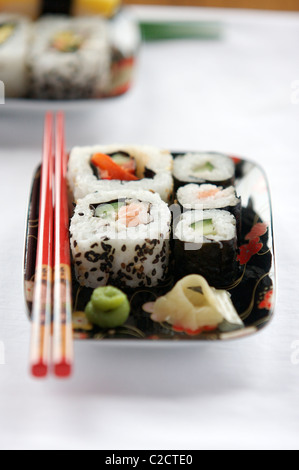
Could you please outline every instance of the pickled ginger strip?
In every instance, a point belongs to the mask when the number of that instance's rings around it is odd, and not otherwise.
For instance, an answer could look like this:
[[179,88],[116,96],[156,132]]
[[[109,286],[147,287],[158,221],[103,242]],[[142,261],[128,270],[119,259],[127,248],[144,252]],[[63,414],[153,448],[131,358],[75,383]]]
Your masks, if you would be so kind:
[[178,282],[170,292],[156,301],[153,309],[152,320],[158,322],[166,322],[172,325],[176,328],[180,328],[184,330],[196,331],[208,327],[213,327],[217,328],[223,321],[242,327],[243,323],[235,309],[229,293],[223,290],[217,290],[211,287],[203,277],[198,275],[190,275]]

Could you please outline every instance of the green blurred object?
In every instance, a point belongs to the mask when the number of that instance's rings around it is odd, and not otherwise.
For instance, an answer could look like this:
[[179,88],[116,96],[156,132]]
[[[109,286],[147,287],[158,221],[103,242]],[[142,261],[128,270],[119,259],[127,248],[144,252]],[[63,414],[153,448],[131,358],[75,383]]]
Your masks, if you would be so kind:
[[174,21],[141,21],[140,24],[142,39],[146,41],[180,39],[219,39],[222,37],[223,29],[222,24],[218,22],[196,21],[184,21],[180,22]]

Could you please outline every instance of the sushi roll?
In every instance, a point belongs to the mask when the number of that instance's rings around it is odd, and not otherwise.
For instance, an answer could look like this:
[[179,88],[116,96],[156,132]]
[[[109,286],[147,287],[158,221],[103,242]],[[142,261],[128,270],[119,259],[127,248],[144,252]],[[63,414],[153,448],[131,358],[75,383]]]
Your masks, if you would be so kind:
[[179,156],[174,160],[174,167],[173,172],[176,191],[179,187],[189,183],[206,184],[213,184],[227,188],[225,187],[234,186],[235,174],[235,167],[232,159],[225,155],[211,152],[212,153],[190,153]]
[[88,194],[96,192],[110,191],[126,189],[131,190],[144,190],[157,192],[165,202],[169,202],[172,196],[173,188],[172,168],[173,162],[172,156],[168,151],[146,146],[118,145],[109,145],[107,146],[83,147],[77,147],[72,150],[69,160],[67,177],[71,196],[75,202]]
[[241,198],[237,196],[235,187],[231,186],[224,189],[223,187],[209,184],[195,185],[197,184],[189,184],[178,189],[177,196],[177,201],[183,210],[205,210],[220,209],[228,211],[235,216],[237,224],[238,240],[241,234]]
[[237,239],[236,220],[234,216],[228,212],[223,210],[206,210],[204,211],[189,211],[180,216],[179,220],[175,221],[174,233],[176,273],[179,279],[187,275],[194,274],[202,275],[207,281],[211,285],[215,287],[223,287],[228,285],[234,281],[237,273]]
[[93,288],[109,284],[123,289],[130,288],[155,286],[165,280],[168,271],[171,222],[171,215],[167,204],[160,200],[159,195],[148,192],[135,192],[129,191],[118,191],[102,194],[92,194],[79,201],[76,208],[70,225],[71,248],[76,278],[80,285]]
[[105,90],[109,78],[110,66],[110,53],[108,31],[106,23],[103,19],[95,17],[70,18],[61,16],[46,16],[37,21],[34,29],[33,40],[28,58],[30,77],[30,90],[33,98],[42,99],[59,99],[63,100],[97,98]]
[[0,14],[0,79],[4,84],[6,97],[14,98],[25,97],[27,90],[27,80],[26,57],[28,44],[30,37],[30,22],[24,17],[11,14]]

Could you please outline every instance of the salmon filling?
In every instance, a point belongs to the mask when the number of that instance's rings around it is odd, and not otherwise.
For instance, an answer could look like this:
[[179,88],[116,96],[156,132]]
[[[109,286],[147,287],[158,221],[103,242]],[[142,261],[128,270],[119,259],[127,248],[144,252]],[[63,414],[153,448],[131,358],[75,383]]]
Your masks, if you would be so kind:
[[198,199],[205,199],[211,197],[213,197],[220,192],[220,189],[218,188],[214,188],[216,189],[212,189],[204,191],[199,191],[198,194]]
[[147,207],[143,204],[135,203],[131,203],[130,205],[124,206],[119,210],[118,215],[118,221],[122,224],[128,227],[136,227],[140,225],[140,224],[144,224],[148,223],[148,219],[149,213],[148,215]]

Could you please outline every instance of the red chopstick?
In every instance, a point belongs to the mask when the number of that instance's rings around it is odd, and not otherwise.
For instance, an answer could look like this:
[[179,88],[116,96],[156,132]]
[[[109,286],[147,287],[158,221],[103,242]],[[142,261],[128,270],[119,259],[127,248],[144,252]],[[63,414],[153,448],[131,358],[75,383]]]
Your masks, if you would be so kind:
[[34,377],[44,377],[48,374],[50,354],[52,298],[52,283],[53,253],[53,117],[52,113],[47,113],[45,121],[43,152],[41,175],[40,199],[39,208],[39,222],[35,277],[34,293],[32,313],[31,341],[30,354],[30,364],[31,372]]
[[56,117],[56,136],[55,159],[55,191],[54,214],[54,290],[53,313],[53,348],[52,357],[54,368],[54,374],[58,377],[69,377],[72,371],[73,355],[72,303],[71,284],[71,265],[69,239],[69,220],[66,176],[67,162],[67,156],[65,150],[64,131],[65,133],[64,114],[59,112]]

